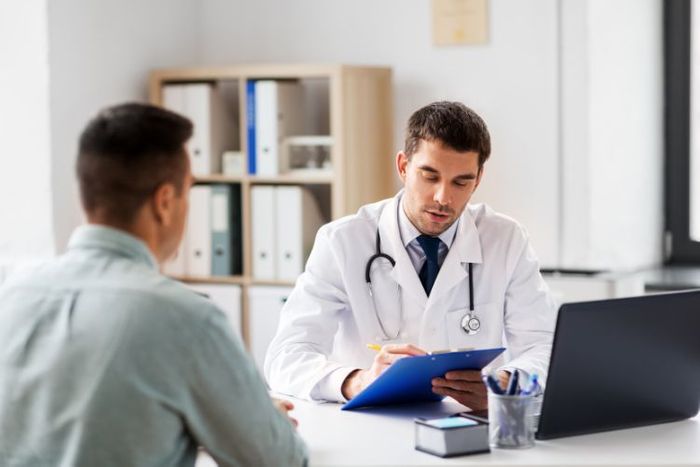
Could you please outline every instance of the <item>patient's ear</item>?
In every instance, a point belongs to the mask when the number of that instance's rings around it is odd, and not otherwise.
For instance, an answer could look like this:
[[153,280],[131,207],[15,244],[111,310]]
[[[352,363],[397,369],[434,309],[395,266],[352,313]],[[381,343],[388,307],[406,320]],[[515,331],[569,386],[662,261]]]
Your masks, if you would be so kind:
[[176,191],[174,185],[171,183],[165,183],[158,186],[151,198],[151,203],[154,219],[160,224],[164,226],[171,226],[175,212],[175,203]]

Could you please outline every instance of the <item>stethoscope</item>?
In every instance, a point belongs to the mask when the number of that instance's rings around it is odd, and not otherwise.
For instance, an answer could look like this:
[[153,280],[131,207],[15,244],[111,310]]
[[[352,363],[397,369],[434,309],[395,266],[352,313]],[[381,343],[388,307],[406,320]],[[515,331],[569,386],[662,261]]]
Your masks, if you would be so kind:
[[[389,255],[381,251],[381,239],[378,227],[376,233],[375,252],[368,260],[366,264],[365,277],[375,314],[381,330],[383,334],[383,340],[387,341],[396,339],[400,336],[401,330],[401,324],[403,320],[403,305],[401,295],[399,292],[399,328],[393,338],[388,334],[376,306],[370,274],[372,264],[376,260],[385,259],[395,268],[395,260]],[[481,327],[480,319],[475,314],[473,291],[473,284],[472,263],[468,263],[469,295],[469,310],[462,319],[460,323],[461,329],[468,335],[474,335],[478,333]]]

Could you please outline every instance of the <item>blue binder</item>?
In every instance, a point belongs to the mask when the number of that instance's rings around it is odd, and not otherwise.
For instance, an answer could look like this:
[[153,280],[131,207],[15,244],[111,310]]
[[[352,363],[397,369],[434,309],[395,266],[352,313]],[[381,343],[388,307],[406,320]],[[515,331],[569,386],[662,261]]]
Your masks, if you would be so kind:
[[210,219],[212,252],[211,259],[211,276],[230,276],[242,273],[241,221],[241,210],[240,185],[213,184],[211,195],[211,221]]
[[487,349],[450,352],[423,356],[407,357],[399,360],[390,366],[372,383],[360,393],[342,407],[342,410],[350,410],[362,407],[419,402],[438,401],[444,397],[432,392],[431,380],[436,377],[441,377],[449,371],[458,370],[480,370],[503,352],[504,348]]
[[246,117],[247,139],[247,150],[248,174],[253,175],[257,173],[256,160],[256,132],[255,123],[256,119],[255,96],[255,80],[247,80],[246,85]]

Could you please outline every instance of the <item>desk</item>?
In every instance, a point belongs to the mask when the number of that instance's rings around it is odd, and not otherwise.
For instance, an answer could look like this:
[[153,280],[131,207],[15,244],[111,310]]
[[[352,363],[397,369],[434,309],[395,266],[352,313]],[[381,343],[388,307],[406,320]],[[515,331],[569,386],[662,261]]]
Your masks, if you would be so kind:
[[[492,466],[505,465],[533,466],[548,465],[566,466],[657,465],[700,465],[700,417],[673,423],[537,442],[535,448],[522,450],[493,449],[491,453],[443,459],[414,450],[413,417],[438,417],[448,415],[464,410],[462,406],[453,401],[412,406],[375,409],[370,411],[342,412],[339,404],[318,404],[291,399],[296,408],[292,413],[300,422],[299,431],[309,447],[311,466],[419,466],[474,465]],[[201,460],[197,465],[203,467],[215,464]]]

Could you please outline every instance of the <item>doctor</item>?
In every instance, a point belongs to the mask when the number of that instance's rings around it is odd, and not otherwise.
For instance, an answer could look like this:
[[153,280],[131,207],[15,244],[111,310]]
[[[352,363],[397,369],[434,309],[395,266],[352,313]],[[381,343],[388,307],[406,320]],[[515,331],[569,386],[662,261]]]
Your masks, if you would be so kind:
[[[419,109],[409,118],[405,147],[396,157],[396,167],[404,188],[395,197],[362,207],[356,214],[331,222],[320,229],[305,269],[282,311],[278,331],[267,352],[264,370],[271,390],[311,400],[345,401],[355,396],[396,359],[440,349],[506,347],[508,356],[493,363],[502,383],[516,370],[546,379],[556,311],[526,233],[518,223],[483,204],[468,205],[484,174],[484,165],[490,154],[490,137],[484,121],[472,110],[457,102],[437,102]],[[478,370],[455,371],[433,381],[433,392],[451,397],[476,410],[486,407],[486,393]],[[378,353],[367,348],[367,342],[383,345]]]

